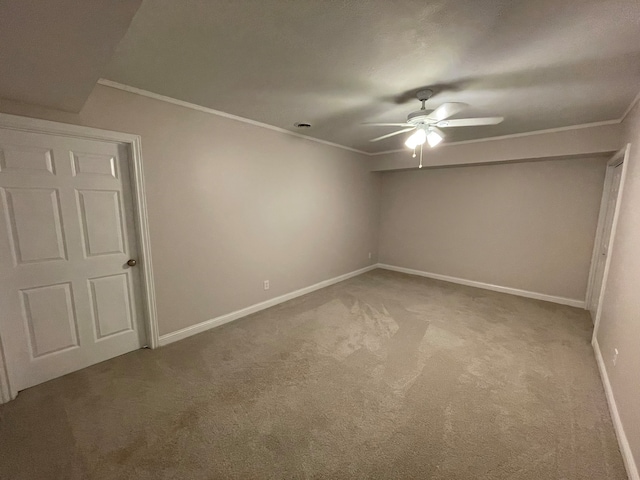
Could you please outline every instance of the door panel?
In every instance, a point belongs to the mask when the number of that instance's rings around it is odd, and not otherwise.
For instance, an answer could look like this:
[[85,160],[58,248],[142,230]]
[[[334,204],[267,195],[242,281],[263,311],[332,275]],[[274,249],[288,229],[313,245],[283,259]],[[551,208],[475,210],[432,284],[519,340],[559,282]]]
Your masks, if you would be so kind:
[[137,256],[132,197],[130,192],[128,152],[122,144],[0,129],[0,254],[0,324],[10,380],[15,389],[19,390],[141,347],[146,343],[141,301],[138,270],[127,265],[127,260]]
[[100,190],[77,190],[78,196],[78,207],[81,214],[81,223],[83,232],[85,252],[86,257],[119,253],[124,253],[124,244],[120,197],[118,191]]
[[30,347],[33,358],[39,357],[66,349],[78,347],[77,327],[71,292],[71,285],[67,283],[22,290],[24,320],[30,335]]
[[99,278],[89,279],[90,290],[92,303],[92,311],[96,328],[96,338],[101,339],[119,333],[132,330],[133,326],[129,297],[131,289],[129,288],[127,275],[123,274],[119,274]]
[[87,153],[71,152],[73,164],[73,176],[104,176],[118,179],[116,167],[116,158],[110,155],[88,154]]
[[30,173],[37,172],[51,174],[55,173],[51,150],[45,147],[37,147],[26,145],[15,145],[7,144],[0,151],[0,172],[19,172]]
[[48,189],[12,188],[10,189],[2,189],[5,206],[7,226],[12,240],[15,264],[66,259],[61,221],[59,197],[57,189]]

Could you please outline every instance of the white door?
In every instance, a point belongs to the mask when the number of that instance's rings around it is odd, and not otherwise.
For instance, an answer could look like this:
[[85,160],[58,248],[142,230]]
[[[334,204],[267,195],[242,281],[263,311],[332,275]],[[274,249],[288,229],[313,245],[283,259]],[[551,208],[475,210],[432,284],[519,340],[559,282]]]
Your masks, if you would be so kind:
[[602,224],[602,231],[600,237],[601,241],[598,250],[596,268],[594,278],[594,283],[591,295],[589,310],[595,320],[600,299],[606,262],[610,247],[612,228],[619,190],[623,164],[621,163],[614,167],[611,184],[610,185],[606,203],[604,220]]
[[145,336],[138,270],[128,265],[128,259],[136,260],[135,228],[130,187],[127,148],[122,144],[0,129],[0,329],[12,390],[17,391],[144,346]]

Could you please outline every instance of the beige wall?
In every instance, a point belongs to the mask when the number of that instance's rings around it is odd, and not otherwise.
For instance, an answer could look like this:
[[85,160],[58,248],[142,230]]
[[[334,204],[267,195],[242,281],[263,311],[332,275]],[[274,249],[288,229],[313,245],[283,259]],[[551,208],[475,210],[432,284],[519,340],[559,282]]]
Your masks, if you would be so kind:
[[[144,161],[160,333],[165,334],[303,287],[364,267],[376,262],[379,183],[377,175],[369,172],[367,156],[107,87],[98,85],[79,115],[21,106],[10,102],[0,102],[0,109],[6,113],[20,114],[142,135]],[[263,291],[263,282],[270,279],[271,290]]]
[[561,297],[584,301],[607,159],[594,158],[416,170],[383,173],[379,255],[381,263]]
[[[623,426],[637,465],[640,465],[640,105],[636,105],[625,122],[627,141],[632,144],[626,177],[620,202],[618,222],[611,254],[609,272],[602,307],[600,325],[596,336],[601,350]],[[615,348],[620,352],[615,367],[612,362]]]

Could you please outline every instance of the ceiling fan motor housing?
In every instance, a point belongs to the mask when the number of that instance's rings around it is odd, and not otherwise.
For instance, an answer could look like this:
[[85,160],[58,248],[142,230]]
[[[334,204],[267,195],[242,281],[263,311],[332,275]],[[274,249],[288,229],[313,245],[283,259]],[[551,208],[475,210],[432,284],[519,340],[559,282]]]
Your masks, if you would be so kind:
[[433,123],[433,121],[430,122],[427,118],[428,116],[433,110],[419,110],[410,113],[407,118],[407,123],[416,125],[422,123]]

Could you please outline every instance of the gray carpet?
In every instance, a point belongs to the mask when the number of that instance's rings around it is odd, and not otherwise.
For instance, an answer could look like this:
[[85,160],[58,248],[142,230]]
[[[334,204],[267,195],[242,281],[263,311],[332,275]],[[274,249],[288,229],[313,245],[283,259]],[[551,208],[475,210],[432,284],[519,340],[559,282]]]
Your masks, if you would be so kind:
[[0,407],[0,479],[301,479],[305,478],[448,479],[626,479],[590,342],[592,325],[586,311],[392,272],[376,270],[155,351],[140,350],[22,392],[15,401]]

